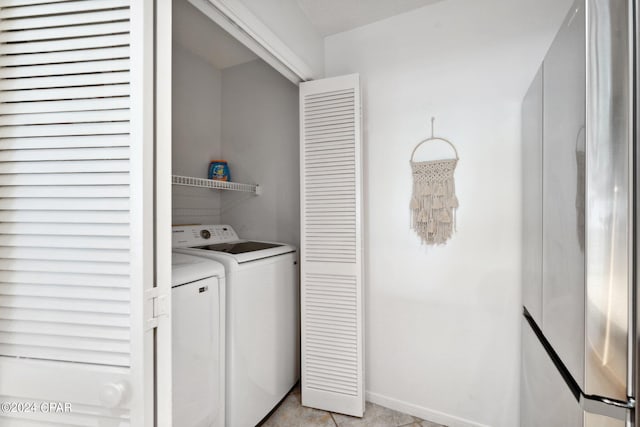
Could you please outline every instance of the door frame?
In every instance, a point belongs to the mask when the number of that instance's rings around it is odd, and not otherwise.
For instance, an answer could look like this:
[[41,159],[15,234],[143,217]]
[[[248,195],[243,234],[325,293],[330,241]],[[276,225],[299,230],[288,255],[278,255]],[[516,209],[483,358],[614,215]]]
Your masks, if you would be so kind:
[[155,0],[138,0],[130,2],[130,67],[131,71],[130,92],[130,133],[131,137],[130,152],[130,205],[130,293],[131,363],[130,368],[133,393],[131,405],[131,424],[147,427],[154,426],[156,415],[154,409],[154,334],[147,326],[147,320],[152,315],[147,298],[148,293],[154,286],[154,231],[153,227],[154,205],[153,194],[154,178],[154,137],[153,108],[154,92],[152,83],[154,70],[153,57],[153,31],[154,27],[153,14]]
[[154,190],[155,206],[155,273],[157,293],[164,315],[158,317],[155,337],[156,413],[158,427],[172,427],[172,350],[171,305],[172,243],[171,236],[172,214],[172,185],[171,181],[172,167],[172,0],[155,0],[155,31],[154,38],[155,44],[152,48],[155,58],[155,77],[154,82],[155,102],[154,106],[155,146],[155,186]]

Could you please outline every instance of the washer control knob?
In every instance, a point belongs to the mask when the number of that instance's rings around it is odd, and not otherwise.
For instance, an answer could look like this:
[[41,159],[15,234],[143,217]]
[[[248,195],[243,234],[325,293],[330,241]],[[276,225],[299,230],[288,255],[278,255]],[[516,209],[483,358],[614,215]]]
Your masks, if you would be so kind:
[[209,239],[211,236],[211,234],[209,230],[204,229],[200,231],[200,236],[205,239]]

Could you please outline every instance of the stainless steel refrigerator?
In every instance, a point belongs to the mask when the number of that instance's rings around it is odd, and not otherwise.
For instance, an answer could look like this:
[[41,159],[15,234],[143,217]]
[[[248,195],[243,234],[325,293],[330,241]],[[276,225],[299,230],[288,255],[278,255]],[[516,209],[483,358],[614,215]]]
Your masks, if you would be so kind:
[[638,273],[638,171],[636,87],[638,19],[637,0],[578,0],[572,6],[526,96],[522,107],[523,147],[523,282],[521,427],[605,427],[640,426],[634,407],[638,381],[637,357],[638,339],[637,291]]

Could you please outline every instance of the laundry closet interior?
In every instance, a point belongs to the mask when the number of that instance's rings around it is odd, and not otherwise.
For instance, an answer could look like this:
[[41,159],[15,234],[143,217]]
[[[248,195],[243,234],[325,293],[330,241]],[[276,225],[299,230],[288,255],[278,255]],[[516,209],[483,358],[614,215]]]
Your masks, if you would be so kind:
[[[204,419],[211,425],[247,426],[259,424],[300,379],[300,305],[298,251],[300,245],[299,104],[298,86],[269,65],[205,14],[211,4],[200,4],[202,11],[187,1],[175,0],[172,12],[171,116],[172,140],[172,327],[172,408],[174,424],[196,425]],[[227,164],[224,180],[212,180],[209,171],[210,161]]]
[[298,87],[257,56],[241,43],[187,1],[173,1],[172,97],[172,175],[206,178],[210,160],[223,159],[228,162],[232,180],[239,183],[258,184],[261,190],[260,196],[248,192],[217,190],[173,185],[172,223],[176,225],[185,224],[230,224],[242,238],[284,242],[299,246],[299,138]]

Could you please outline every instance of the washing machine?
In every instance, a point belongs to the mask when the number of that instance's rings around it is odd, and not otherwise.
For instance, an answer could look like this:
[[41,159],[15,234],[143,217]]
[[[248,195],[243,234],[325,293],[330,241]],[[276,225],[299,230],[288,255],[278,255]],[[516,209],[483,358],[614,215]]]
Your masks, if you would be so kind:
[[259,423],[279,402],[298,381],[300,369],[299,340],[299,281],[297,249],[289,244],[242,240],[230,225],[208,225],[204,226],[181,226],[173,228],[173,241],[174,251],[215,260],[224,265],[226,273],[226,307],[227,311],[226,360],[226,414],[228,427],[252,427]]
[[181,254],[174,252],[172,258],[172,365],[173,425],[183,427],[225,427],[225,328],[226,316],[225,303],[226,295],[224,266],[220,263],[212,260]]

